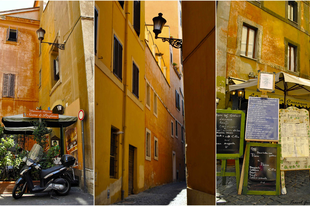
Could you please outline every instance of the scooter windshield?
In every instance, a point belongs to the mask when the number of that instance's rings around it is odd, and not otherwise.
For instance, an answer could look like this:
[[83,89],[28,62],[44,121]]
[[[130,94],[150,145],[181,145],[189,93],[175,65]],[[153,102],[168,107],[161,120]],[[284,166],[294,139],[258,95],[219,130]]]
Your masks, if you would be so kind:
[[28,155],[28,159],[30,159],[34,161],[35,162],[36,162],[40,161],[43,155],[43,149],[40,145],[36,144],[32,146],[32,148]]

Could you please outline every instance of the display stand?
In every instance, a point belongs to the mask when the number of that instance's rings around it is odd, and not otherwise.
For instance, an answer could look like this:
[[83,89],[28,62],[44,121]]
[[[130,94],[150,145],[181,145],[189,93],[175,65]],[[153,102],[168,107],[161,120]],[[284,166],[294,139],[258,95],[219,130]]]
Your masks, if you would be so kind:
[[290,107],[286,109],[281,109],[279,113],[279,143],[281,146],[281,162],[280,166],[281,174],[281,184],[282,194],[286,194],[285,179],[285,171],[304,170],[310,170],[310,160],[309,153],[310,155],[309,146],[310,139],[309,130],[309,112],[305,109],[299,109],[295,107]]
[[[251,147],[256,146],[262,148],[267,148],[271,147],[278,148],[277,141],[278,143],[278,125],[279,100],[277,99],[270,98],[250,97],[248,106],[247,123],[246,128],[245,139],[247,142],[243,166],[239,185],[240,185],[238,192],[239,196],[241,194],[243,189],[243,194],[258,194],[275,195],[279,194],[280,182],[280,171],[281,170],[277,169],[279,165],[279,161],[275,161],[277,165],[272,168],[277,171],[273,173],[276,175],[275,180],[272,180],[273,188],[271,192],[269,187],[264,187],[263,180],[259,188],[251,189],[251,185],[248,185],[249,182],[259,181],[260,179],[255,178],[267,178],[268,182],[271,182],[271,180],[268,176],[264,177],[257,177],[252,175],[254,171],[249,168],[252,156],[250,156],[251,152]],[[268,164],[262,166],[261,170],[265,171],[266,167],[268,170]],[[276,157],[279,157],[278,152],[281,149],[277,149]],[[265,143],[254,143],[256,142],[267,142]]]
[[243,194],[252,195],[280,195],[280,171],[279,167],[280,155],[280,146],[277,144],[263,143],[259,143],[247,142],[246,158],[244,163],[245,167],[245,174],[249,174],[244,176],[243,190]]
[[[240,173],[239,158],[243,155],[244,133],[245,113],[239,110],[217,110],[217,134],[216,132],[217,138],[217,151],[216,158],[221,160],[221,171],[217,172],[217,176],[222,176],[222,181],[224,185],[226,182],[226,176],[236,176],[237,188],[238,191],[240,177]],[[227,164],[227,159],[231,159],[235,160],[235,172],[226,172]]]

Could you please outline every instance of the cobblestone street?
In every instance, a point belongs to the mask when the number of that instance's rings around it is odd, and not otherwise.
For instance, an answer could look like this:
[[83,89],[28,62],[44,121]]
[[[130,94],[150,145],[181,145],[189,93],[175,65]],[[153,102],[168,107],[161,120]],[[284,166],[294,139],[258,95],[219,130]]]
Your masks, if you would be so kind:
[[[264,195],[237,195],[236,178],[234,177],[226,177],[226,185],[222,185],[222,177],[217,177],[217,191],[221,196],[222,203],[217,204],[236,205],[310,205],[310,190],[309,171],[305,170],[301,171],[287,171],[285,175],[286,185],[287,194],[285,195],[274,196]],[[231,165],[229,169],[234,169]]]
[[143,192],[136,194],[128,196],[125,200],[115,203],[117,205],[187,205],[187,201],[186,184],[185,182],[179,182],[175,183],[172,183],[160,186],[154,187]]
[[17,200],[13,198],[11,193],[1,194],[0,195],[0,205],[93,205],[93,197],[92,195],[88,193],[84,193],[79,187],[72,187],[68,195],[64,196],[60,196],[53,193],[54,198],[50,198],[50,197],[49,193],[26,194],[25,194],[21,197],[23,198],[17,199]]

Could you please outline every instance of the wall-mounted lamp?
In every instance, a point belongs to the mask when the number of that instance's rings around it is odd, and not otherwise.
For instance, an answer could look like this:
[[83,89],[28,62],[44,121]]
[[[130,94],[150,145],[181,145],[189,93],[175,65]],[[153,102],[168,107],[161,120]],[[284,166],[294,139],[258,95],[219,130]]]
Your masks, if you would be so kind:
[[158,37],[158,34],[160,34],[162,30],[163,27],[167,21],[161,16],[164,14],[160,13],[159,12],[158,16],[153,18],[153,31],[155,34],[155,39],[160,38],[164,42],[168,41],[172,47],[177,48],[177,49],[182,48],[182,39],[168,38],[162,37]]
[[218,105],[220,100],[221,99],[217,97],[216,100],[216,104]]
[[243,97],[244,93],[244,91],[243,90],[239,90],[238,93],[238,97]]
[[236,93],[236,91],[231,91],[231,95],[235,95]]
[[58,49],[63,50],[65,49],[65,44],[52,43],[48,42],[42,42],[42,41],[44,38],[45,30],[40,27],[36,32],[39,40],[40,40],[40,43],[47,43],[47,44],[56,46]]

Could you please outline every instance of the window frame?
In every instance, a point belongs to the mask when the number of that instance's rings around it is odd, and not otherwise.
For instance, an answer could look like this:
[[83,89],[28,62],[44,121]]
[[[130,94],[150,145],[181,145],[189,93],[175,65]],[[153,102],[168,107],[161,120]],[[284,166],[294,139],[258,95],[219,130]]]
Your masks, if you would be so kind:
[[158,98],[156,93],[155,92],[154,90],[153,101],[153,113],[157,118],[158,116]]
[[[297,46],[294,45],[290,43],[288,43],[287,54],[287,70],[291,72],[297,72],[297,67],[296,63],[297,59]],[[291,67],[292,64],[291,59],[292,59],[291,55],[292,55],[291,49],[293,49],[293,55],[294,53],[293,62],[294,60],[293,65],[294,66],[293,71]]]
[[[298,2],[294,1],[287,1],[287,19],[292,22],[297,23],[298,23]],[[293,12],[292,16],[291,13],[291,12]]]
[[175,101],[177,110],[180,111],[180,95],[176,89],[175,91]]
[[184,111],[185,113],[184,108],[184,99],[182,99],[182,115],[184,118]]
[[151,105],[151,88],[149,83],[146,83],[146,106],[150,111]]
[[173,133],[174,127],[174,123],[172,119],[171,121],[171,137],[174,137],[174,131]]
[[[257,59],[257,53],[256,49],[257,45],[257,40],[258,28],[257,28],[246,23],[243,23],[242,26],[241,35],[241,39],[240,54],[241,56],[253,59]],[[248,51],[249,53],[249,41],[250,31],[254,31],[253,44],[252,56],[249,56]],[[242,49],[243,45],[243,39],[244,35],[243,30],[244,32],[244,27],[246,27],[246,38],[245,49],[244,54]]]
[[94,43],[95,57],[97,54],[97,48],[98,40],[97,42],[98,36],[98,30],[99,12],[98,10],[95,5],[94,10],[94,25],[95,23],[94,28],[95,26],[94,31]]
[[178,122],[179,121],[175,120],[175,137],[178,138]]
[[[19,28],[13,29],[9,26],[7,30],[7,32],[6,41],[13,42],[17,43],[18,41],[18,29]],[[11,37],[11,33],[15,33],[15,38],[13,38]]]
[[[112,64],[112,71],[115,76],[122,82],[123,76],[123,46],[122,44],[116,35],[114,33],[113,37],[113,41]],[[121,58],[120,63],[121,64],[120,68],[116,68],[116,61],[115,57],[116,47],[115,42],[117,42],[121,49],[121,52],[118,51],[118,61],[120,57]]]
[[[284,38],[285,46],[285,71],[292,74],[299,76],[300,74],[300,44],[297,43],[290,40],[291,39]],[[290,70],[289,59],[289,46],[294,47],[295,49],[294,53],[295,55],[295,60],[294,58],[295,64],[294,63],[295,70],[293,71]]]
[[[158,148],[159,146],[158,141],[158,137],[157,139],[154,135],[154,159],[157,160],[158,160],[159,155],[158,151],[159,149]],[[157,148],[156,146],[157,144]]]
[[[146,129],[145,144],[145,159],[149,161],[151,161],[151,155],[152,157],[151,152],[152,152],[151,149],[151,132],[147,127]],[[148,156],[147,151],[149,151],[149,155]],[[149,137],[149,141],[147,141],[148,137]],[[149,136],[148,135],[149,133]]]
[[[16,74],[8,73],[3,73],[2,93],[2,97],[7,98],[15,98],[15,93],[16,77],[17,76]],[[7,78],[7,80],[5,80],[5,75]],[[6,86],[5,84],[6,82]],[[6,91],[5,89],[6,87]],[[12,78],[13,77],[15,78]]]
[[[132,69],[132,91],[133,95],[137,97],[139,100],[139,68],[135,62],[133,60]],[[135,82],[135,74],[137,75],[136,80]],[[136,70],[136,74],[135,72]]]
[[[119,135],[115,134],[112,133],[114,133],[118,131],[119,130],[111,126],[111,130],[110,145],[110,156],[109,169],[109,173],[110,179],[116,179],[118,178],[118,174],[117,170],[118,166],[118,141]],[[115,156],[111,157],[112,153],[112,140],[113,136],[114,135],[114,155]],[[111,175],[112,170],[111,169],[112,167],[111,162],[111,158],[114,158],[114,162],[113,167],[114,175]]]
[[[132,0],[133,4],[133,28],[138,37],[140,37],[141,31],[141,1],[134,0],[133,2]],[[139,4],[139,8],[137,12],[136,9],[137,9],[135,3],[136,2],[140,3]]]

